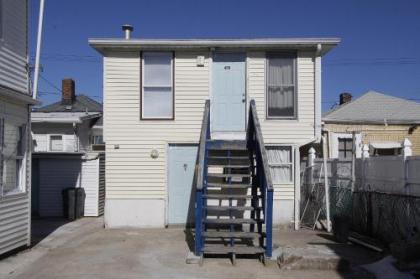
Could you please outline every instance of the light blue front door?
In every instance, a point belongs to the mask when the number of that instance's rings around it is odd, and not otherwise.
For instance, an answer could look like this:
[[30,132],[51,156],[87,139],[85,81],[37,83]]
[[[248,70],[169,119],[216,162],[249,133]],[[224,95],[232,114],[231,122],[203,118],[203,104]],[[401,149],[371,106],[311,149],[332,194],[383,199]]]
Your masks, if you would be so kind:
[[191,223],[194,219],[194,194],[192,194],[194,173],[197,153],[197,146],[180,146],[174,145],[169,147],[169,162],[168,166],[169,174],[169,179],[168,218],[169,224],[180,224]]
[[239,53],[216,53],[214,56],[212,68],[212,98],[211,107],[212,131],[217,132],[223,132],[227,131],[232,132],[240,132],[245,130],[245,117],[246,113],[245,108],[245,54]]

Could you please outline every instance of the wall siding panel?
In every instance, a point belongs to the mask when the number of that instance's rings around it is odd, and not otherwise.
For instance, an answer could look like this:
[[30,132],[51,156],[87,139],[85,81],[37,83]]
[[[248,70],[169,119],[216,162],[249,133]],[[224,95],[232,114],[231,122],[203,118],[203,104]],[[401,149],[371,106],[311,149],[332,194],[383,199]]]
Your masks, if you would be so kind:
[[[198,52],[176,51],[174,63],[175,73],[175,120],[140,120],[140,53],[131,52],[121,53],[113,52],[104,57],[104,137],[106,144],[106,199],[166,199],[167,171],[167,147],[169,143],[198,143],[205,99],[209,98],[210,84],[210,73],[209,57],[207,52]],[[247,60],[247,82],[248,100],[255,98],[266,144],[288,144],[297,146],[309,142],[314,139],[314,58],[312,53],[299,53],[298,64],[298,88],[299,120],[265,120],[265,52],[249,52]],[[280,199],[294,199],[294,188],[292,184],[276,186],[275,198]],[[202,68],[196,65],[196,55],[205,55],[205,64]],[[155,159],[150,158],[150,153],[154,148],[159,152],[159,157]]]

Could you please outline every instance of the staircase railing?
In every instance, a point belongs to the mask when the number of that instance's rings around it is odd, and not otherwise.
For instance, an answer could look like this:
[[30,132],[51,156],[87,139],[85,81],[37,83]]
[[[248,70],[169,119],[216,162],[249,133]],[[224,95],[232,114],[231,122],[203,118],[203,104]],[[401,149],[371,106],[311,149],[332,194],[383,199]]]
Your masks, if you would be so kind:
[[[262,232],[262,226],[264,223],[266,228],[265,249],[265,254],[268,258],[272,256],[272,231],[273,209],[273,186],[268,161],[267,155],[263,139],[261,128],[258,117],[256,107],[255,100],[251,100],[250,104],[247,134],[247,143],[248,149],[255,157],[255,178],[256,180],[252,191],[256,191],[256,186],[259,186],[262,198],[262,206],[263,220],[260,215],[256,218],[261,220],[258,224],[258,229],[261,234]],[[257,193],[253,193],[254,198]],[[258,216],[260,213],[258,210],[257,212]]]
[[206,149],[207,140],[210,139],[210,100],[206,100],[205,105],[201,129],[200,139],[198,151],[198,161],[196,165],[196,193],[195,200],[196,198],[195,219],[195,255],[200,256],[202,253],[202,249],[204,244],[202,234],[204,209],[203,204],[203,190],[205,189],[204,184],[207,183],[207,161],[206,157],[207,147]]

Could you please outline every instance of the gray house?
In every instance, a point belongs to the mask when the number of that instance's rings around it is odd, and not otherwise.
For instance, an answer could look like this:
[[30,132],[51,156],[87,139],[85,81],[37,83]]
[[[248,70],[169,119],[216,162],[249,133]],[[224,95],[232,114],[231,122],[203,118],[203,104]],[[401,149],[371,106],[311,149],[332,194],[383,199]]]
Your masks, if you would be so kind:
[[30,116],[31,106],[36,103],[30,95],[28,72],[28,56],[27,37],[28,21],[27,17],[28,11],[28,0],[16,0],[14,1],[0,1],[1,8],[0,25],[0,255],[19,247],[30,244],[30,229],[31,225],[30,212],[30,202],[31,182],[29,178],[31,153],[30,144]]
[[104,159],[104,144],[102,138],[102,105],[94,100],[84,95],[75,95],[75,82],[71,79],[63,79],[62,84],[62,97],[60,101],[38,108],[34,109],[32,113],[33,161],[33,176],[32,209],[33,213],[42,217],[49,216],[62,216],[62,202],[61,193],[64,188],[73,187],[83,187],[86,193],[85,216],[97,216],[102,214],[103,202],[104,195],[102,193],[104,180],[100,185],[100,166]]

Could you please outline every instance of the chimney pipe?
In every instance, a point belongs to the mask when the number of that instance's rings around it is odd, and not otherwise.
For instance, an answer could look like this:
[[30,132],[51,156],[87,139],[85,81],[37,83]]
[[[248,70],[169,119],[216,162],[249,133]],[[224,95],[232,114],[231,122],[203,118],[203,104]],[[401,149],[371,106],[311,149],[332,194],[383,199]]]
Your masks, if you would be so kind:
[[66,78],[62,80],[62,104],[65,105],[72,105],[75,99],[75,82],[73,79],[69,78]]
[[122,25],[122,29],[125,33],[125,39],[129,40],[130,38],[131,40],[131,33],[134,29],[132,25],[127,24],[123,24],[125,25]]
[[341,93],[339,99],[340,97],[339,102],[340,106],[341,105],[345,104],[349,102],[351,102],[352,98],[352,95],[350,93],[344,92],[345,93]]

